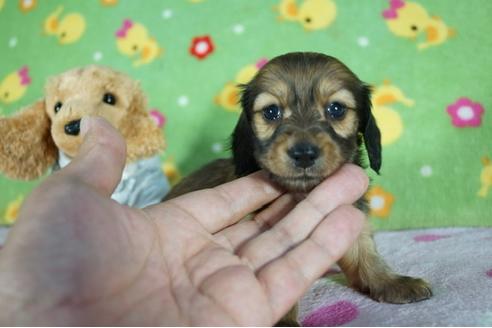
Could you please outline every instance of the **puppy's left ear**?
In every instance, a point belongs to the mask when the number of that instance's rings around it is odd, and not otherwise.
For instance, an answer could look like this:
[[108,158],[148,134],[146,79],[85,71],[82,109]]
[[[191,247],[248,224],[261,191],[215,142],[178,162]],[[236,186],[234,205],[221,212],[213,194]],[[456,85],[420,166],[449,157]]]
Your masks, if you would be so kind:
[[134,88],[133,97],[127,113],[123,119],[120,126],[120,131],[126,140],[127,148],[127,161],[130,162],[140,159],[154,156],[165,149],[165,144],[163,134],[147,111],[146,106],[146,99],[138,84],[135,84]]
[[361,87],[361,97],[360,101],[361,105],[361,119],[359,127],[359,131],[363,136],[365,145],[368,155],[371,169],[373,169],[378,175],[382,164],[381,147],[381,134],[371,110],[372,105],[371,102],[371,91],[368,85],[363,84]]

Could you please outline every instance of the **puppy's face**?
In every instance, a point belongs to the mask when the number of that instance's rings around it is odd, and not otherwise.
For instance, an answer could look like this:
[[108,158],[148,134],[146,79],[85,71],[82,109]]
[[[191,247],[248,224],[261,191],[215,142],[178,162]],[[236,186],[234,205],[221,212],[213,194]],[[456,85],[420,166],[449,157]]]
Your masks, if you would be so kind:
[[[233,148],[236,167],[241,171],[241,166],[254,161],[260,167],[269,172],[273,179],[288,190],[297,191],[309,191],[345,163],[350,162],[358,163],[360,140],[364,137],[372,167],[378,172],[380,165],[380,154],[379,131],[370,112],[369,89],[347,67],[334,58],[320,54],[310,53],[291,53],[276,58],[269,62],[244,89],[242,97],[243,115],[239,122],[233,137]],[[253,158],[248,159],[248,152]],[[236,140],[244,138],[250,140]]]
[[51,134],[55,143],[60,150],[72,157],[77,153],[82,140],[80,136],[80,121],[83,116],[101,116],[110,122],[114,127],[119,128],[124,117],[129,114],[132,101],[136,92],[140,92],[136,84],[128,77],[118,72],[105,68],[93,66],[69,71],[53,78],[48,83],[46,89],[46,110],[51,122]]

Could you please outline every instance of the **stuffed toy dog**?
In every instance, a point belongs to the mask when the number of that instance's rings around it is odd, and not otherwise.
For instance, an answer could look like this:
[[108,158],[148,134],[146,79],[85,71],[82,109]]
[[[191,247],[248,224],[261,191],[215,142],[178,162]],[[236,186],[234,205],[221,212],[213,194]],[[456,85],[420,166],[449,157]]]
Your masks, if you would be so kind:
[[110,122],[125,138],[127,146],[127,164],[123,172],[122,179],[112,196],[117,202],[136,207],[143,207],[160,201],[170,188],[168,182],[162,171],[158,153],[164,149],[164,140],[161,132],[146,110],[146,100],[138,84],[127,76],[108,68],[97,66],[89,66],[71,70],[49,79],[46,84],[44,98],[25,108],[11,118],[0,118],[0,134],[2,138],[0,145],[0,171],[10,178],[27,180],[36,179],[51,169],[55,170],[66,166],[77,153],[82,142],[80,134],[80,121],[83,116],[101,116]]

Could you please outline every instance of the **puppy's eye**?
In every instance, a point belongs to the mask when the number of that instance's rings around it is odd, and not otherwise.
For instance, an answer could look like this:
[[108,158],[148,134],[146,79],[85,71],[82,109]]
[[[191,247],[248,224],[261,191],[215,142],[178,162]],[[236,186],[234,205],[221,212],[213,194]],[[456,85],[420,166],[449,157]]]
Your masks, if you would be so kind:
[[55,107],[54,105],[54,110],[55,114],[58,113],[62,106],[62,103],[60,102],[56,102]]
[[338,102],[332,102],[334,103],[330,103],[326,109],[327,115],[334,119],[342,119],[346,112],[346,106]]
[[266,120],[270,121],[274,121],[278,120],[282,117],[282,113],[280,108],[276,105],[273,104],[268,106],[263,109],[263,115]]
[[111,93],[105,93],[103,96],[103,102],[108,104],[111,105],[115,105],[116,103],[116,97]]

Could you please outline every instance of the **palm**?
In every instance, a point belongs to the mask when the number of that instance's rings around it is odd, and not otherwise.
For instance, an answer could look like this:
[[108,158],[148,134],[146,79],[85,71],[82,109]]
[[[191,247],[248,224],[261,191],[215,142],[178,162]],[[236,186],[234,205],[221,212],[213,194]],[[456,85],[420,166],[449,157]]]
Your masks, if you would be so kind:
[[[100,208],[94,208],[95,199],[87,199],[94,211],[93,216],[99,221],[98,225],[87,222],[87,212],[84,213],[85,240],[80,240],[78,245],[85,252],[92,250],[100,256],[91,258],[92,263],[85,263],[70,256],[74,270],[85,277],[83,286],[79,283],[76,290],[69,290],[66,294],[76,294],[86,290],[85,299],[81,297],[72,303],[74,311],[88,313],[84,316],[90,324],[92,319],[99,324],[102,318],[107,323],[150,325],[224,325],[260,325],[271,324],[275,321],[266,291],[245,259],[234,254],[242,242],[257,235],[261,229],[260,225],[248,223],[212,235],[194,215],[194,209],[185,210],[176,202],[151,208],[145,211],[132,209],[101,198]],[[78,204],[89,193],[85,190],[77,199]],[[52,272],[48,275],[59,280]],[[57,271],[52,266],[50,271]],[[78,255],[80,250],[74,250]]]
[[[171,201],[141,210],[119,205],[108,197],[120,177],[125,153],[111,154],[103,143],[90,146],[89,140],[79,159],[49,179],[28,198],[21,211],[20,218],[0,255],[0,323],[12,323],[24,325],[91,325],[269,325],[277,321],[316,278],[347,249],[361,227],[362,217],[354,208],[340,205],[353,203],[362,193],[364,187],[343,191],[335,180],[355,174],[361,176],[353,167],[331,178],[331,183],[322,184],[296,207],[292,197],[272,187],[261,174],[256,174],[210,190],[182,196]],[[272,203],[252,220],[238,222],[245,216],[268,203]],[[120,168],[106,172],[90,170],[97,163],[102,167]],[[99,130],[98,138],[111,129]],[[337,194],[326,203],[326,195]],[[359,219],[347,221],[347,216]]]

